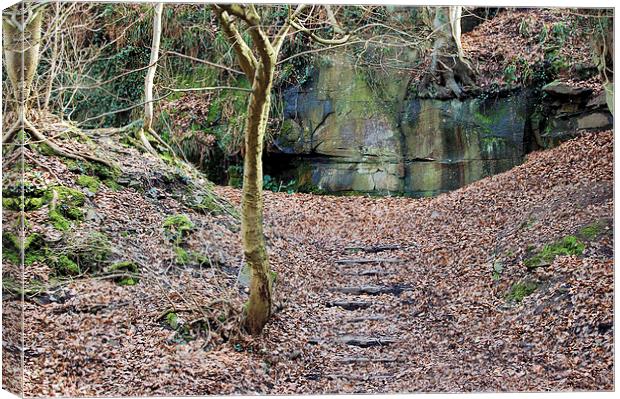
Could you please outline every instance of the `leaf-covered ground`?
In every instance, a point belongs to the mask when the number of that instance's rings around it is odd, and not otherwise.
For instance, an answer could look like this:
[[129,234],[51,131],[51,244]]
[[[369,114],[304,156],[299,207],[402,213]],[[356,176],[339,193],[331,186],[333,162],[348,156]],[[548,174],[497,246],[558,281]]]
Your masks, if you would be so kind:
[[[120,161],[140,184],[115,191],[103,186],[88,202],[98,217],[80,225],[77,235],[94,229],[110,235],[115,259],[131,259],[141,266],[139,284],[124,287],[108,278],[78,277],[24,303],[24,384],[26,396],[53,395],[168,395],[258,393],[530,391],[551,390],[612,390],[613,381],[613,132],[587,134],[551,150],[529,154],[524,165],[432,199],[341,197],[266,192],[265,223],[272,267],[277,273],[275,314],[263,335],[255,340],[239,334],[236,327],[246,292],[237,282],[241,256],[237,221],[225,214],[215,215],[192,209],[174,187],[192,182],[164,179],[155,171],[163,164],[130,148],[118,148]],[[168,215],[186,214],[194,226],[185,238],[184,248],[209,257],[209,262],[178,263],[174,246],[163,225]],[[11,366],[19,356],[18,342],[4,343],[4,385],[16,389],[20,370]],[[18,300],[8,295],[4,300],[5,323],[19,321]],[[76,177],[48,156],[43,162],[70,186]],[[215,190],[238,207],[240,190],[218,186]],[[369,293],[350,292],[362,288]]]

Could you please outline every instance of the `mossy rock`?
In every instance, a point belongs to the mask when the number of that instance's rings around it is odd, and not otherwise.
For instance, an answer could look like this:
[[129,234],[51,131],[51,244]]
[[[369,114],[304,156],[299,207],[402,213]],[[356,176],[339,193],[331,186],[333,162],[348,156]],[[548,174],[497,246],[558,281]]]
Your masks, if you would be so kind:
[[4,209],[18,211],[29,211],[41,208],[45,202],[44,195],[45,189],[37,185],[28,183],[23,184],[11,185],[4,186],[2,192],[2,205]]
[[121,261],[123,262],[118,262],[108,267],[106,271],[111,274],[126,272],[129,275],[115,278],[115,282],[122,286],[126,286],[135,285],[140,281],[136,276],[139,272],[138,265],[131,261]]
[[580,241],[577,237],[571,235],[565,237],[559,241],[544,246],[541,251],[525,260],[524,265],[529,269],[534,269],[538,267],[550,265],[557,256],[562,256],[581,255],[585,248],[585,244]]
[[178,215],[173,215],[166,218],[163,223],[164,233],[167,238],[177,244],[181,243],[181,242],[189,233],[194,227],[194,225],[187,215],[180,214]]
[[65,164],[70,171],[86,175],[95,176],[101,180],[112,179],[117,179],[121,174],[120,168],[116,167],[110,167],[101,163],[67,159],[65,157]]
[[24,265],[30,265],[37,261],[41,261],[45,260],[46,247],[42,237],[37,233],[32,234],[24,238],[23,242],[18,235],[5,231],[2,233],[3,259],[4,259],[15,264],[21,264],[21,252],[24,251]]
[[77,180],[77,183],[79,186],[87,188],[93,194],[97,192],[100,186],[101,182],[98,178],[92,176],[86,175],[80,175]]
[[2,203],[3,209],[7,210],[20,211],[30,211],[40,209],[44,203],[43,198],[24,198],[22,203],[22,198],[18,197],[6,197],[2,199]]
[[79,221],[83,220],[83,213],[82,208],[85,202],[85,195],[81,191],[62,186],[50,187],[45,193],[44,198],[45,203],[52,203],[54,198],[54,191],[57,195],[55,207],[49,211],[48,216],[54,227],[58,230],[63,231],[67,231],[71,225],[71,221]]
[[506,296],[506,301],[514,303],[518,303],[522,302],[524,298],[532,294],[538,288],[538,284],[534,282],[530,281],[524,281],[513,284]]

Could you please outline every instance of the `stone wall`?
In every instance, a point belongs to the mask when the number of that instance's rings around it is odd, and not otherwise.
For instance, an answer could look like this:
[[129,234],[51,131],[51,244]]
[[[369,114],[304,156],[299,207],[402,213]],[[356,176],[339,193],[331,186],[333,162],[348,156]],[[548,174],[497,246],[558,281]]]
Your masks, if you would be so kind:
[[[420,99],[408,92],[408,74],[391,71],[385,74],[371,74],[366,70],[354,67],[351,61],[340,55],[331,55],[321,61],[314,77],[308,87],[288,89],[284,95],[284,121],[281,133],[274,138],[271,148],[272,153],[287,154],[292,161],[290,170],[284,172],[280,177],[295,178],[301,185],[329,192],[355,192],[381,194],[401,194],[413,196],[428,196],[452,190],[482,178],[508,170],[522,162],[526,137],[532,130],[532,111],[530,90],[523,89],[502,95],[450,101]],[[601,119],[598,111],[570,122],[572,129],[588,124],[601,124]],[[553,128],[543,127],[548,131],[558,130],[562,113]],[[578,103],[585,106],[587,99]],[[544,141],[539,133],[539,141]]]

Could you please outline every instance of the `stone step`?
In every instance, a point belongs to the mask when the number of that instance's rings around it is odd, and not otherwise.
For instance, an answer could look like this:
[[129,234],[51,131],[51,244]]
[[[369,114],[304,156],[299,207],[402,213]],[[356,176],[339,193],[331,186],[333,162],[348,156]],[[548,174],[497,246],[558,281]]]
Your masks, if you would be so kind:
[[353,310],[364,309],[368,308],[374,304],[371,302],[361,301],[357,301],[337,300],[339,301],[334,301],[326,303],[326,307],[339,307],[346,310]]
[[338,292],[347,294],[360,295],[366,294],[367,295],[377,295],[386,294],[399,295],[403,292],[407,290],[411,290],[412,287],[401,285],[396,285],[392,286],[371,286],[349,287],[340,287],[330,288],[329,290],[333,292]]
[[357,363],[391,363],[402,362],[402,360],[395,357],[379,357],[375,358],[365,357],[345,357],[335,360],[339,363],[344,363],[348,364]]
[[350,259],[340,259],[335,261],[336,264],[345,265],[357,264],[380,263],[398,263],[405,261],[403,259],[393,258],[379,258],[375,259],[357,258]]
[[357,323],[367,321],[383,321],[387,318],[383,315],[371,315],[367,316],[353,317],[346,319],[346,322],[353,323]]
[[357,251],[369,253],[376,253],[384,251],[395,250],[401,249],[401,246],[395,245],[381,244],[383,245],[369,246],[364,247],[362,246],[350,246],[345,248],[345,251]]
[[378,380],[386,380],[395,378],[393,374],[335,374],[330,374],[325,376],[329,379],[336,380],[342,379],[347,380],[363,381]]
[[364,348],[379,346],[386,346],[397,342],[396,338],[386,337],[376,337],[354,336],[343,336],[338,338],[337,342],[342,343],[347,345],[356,346]]
[[370,270],[352,271],[340,271],[340,274],[344,276],[385,276],[394,275],[397,273],[392,271],[387,271],[379,269],[368,269]]
[[364,348],[374,347],[381,346],[386,346],[397,342],[396,338],[386,337],[372,337],[358,336],[346,335],[332,339],[328,339],[317,337],[308,339],[308,343],[315,345],[326,343],[342,344]]

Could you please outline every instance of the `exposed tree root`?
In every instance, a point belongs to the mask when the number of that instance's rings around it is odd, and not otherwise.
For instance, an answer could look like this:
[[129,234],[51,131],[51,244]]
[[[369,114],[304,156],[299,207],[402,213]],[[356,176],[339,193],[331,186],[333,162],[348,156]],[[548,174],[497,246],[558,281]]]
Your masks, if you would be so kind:
[[146,151],[151,154],[157,156],[157,151],[153,148],[148,139],[144,130],[145,129],[140,129],[137,133],[137,137],[140,142]]
[[111,168],[114,167],[113,163],[104,159],[100,158],[88,153],[77,154],[68,150],[62,148],[51,139],[47,137],[42,133],[26,118],[22,116],[5,135],[3,138],[3,145],[6,145],[14,141],[19,131],[22,130],[29,132],[34,139],[46,145],[57,155],[76,160],[97,162]]
[[456,56],[442,56],[437,58],[435,65],[424,77],[418,87],[418,96],[422,98],[431,98],[444,99],[457,98],[462,99],[469,90],[476,87],[474,70],[466,59]]

